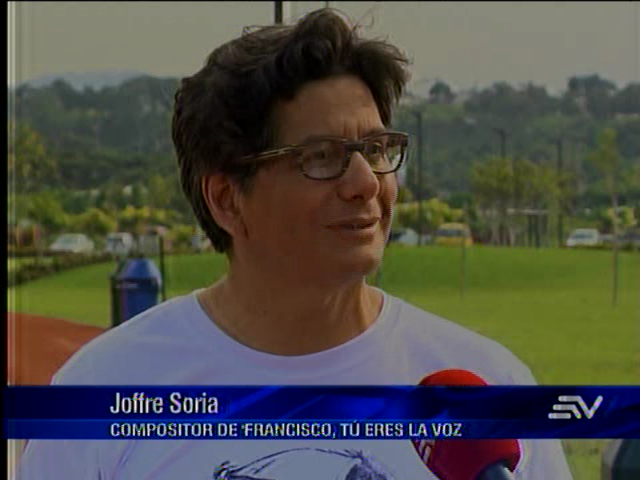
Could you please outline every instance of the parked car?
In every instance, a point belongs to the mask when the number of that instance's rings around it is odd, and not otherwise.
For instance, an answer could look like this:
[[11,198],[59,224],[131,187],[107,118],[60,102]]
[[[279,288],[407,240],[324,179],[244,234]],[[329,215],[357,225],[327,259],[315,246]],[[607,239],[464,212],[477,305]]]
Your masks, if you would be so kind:
[[117,256],[127,256],[135,249],[135,241],[133,235],[127,232],[112,232],[107,235],[105,245],[105,252]]
[[389,237],[389,243],[398,243],[403,245],[412,246],[417,246],[418,242],[419,236],[417,232],[410,228],[403,228],[405,229],[392,230]]
[[439,226],[435,233],[435,245],[454,246],[460,246],[464,244],[466,246],[471,246],[473,242],[469,226],[462,223],[444,223]]
[[191,239],[191,243],[193,251],[200,253],[213,248],[209,238],[202,234],[197,233],[193,235]]
[[94,243],[89,237],[84,234],[74,233],[67,233],[61,235],[52,243],[48,249],[50,253],[80,253],[85,254],[92,253],[95,247]]
[[171,250],[172,244],[168,234],[168,229],[163,226],[153,226],[146,229],[144,233],[138,236],[138,240],[137,247],[140,253],[150,256],[153,255],[158,255],[160,251],[160,244],[162,243],[163,252],[167,252]]
[[566,242],[566,246],[570,248],[573,247],[578,247],[582,246],[589,247],[597,246],[601,244],[601,237],[597,229],[591,228],[579,228],[572,231],[568,238]]

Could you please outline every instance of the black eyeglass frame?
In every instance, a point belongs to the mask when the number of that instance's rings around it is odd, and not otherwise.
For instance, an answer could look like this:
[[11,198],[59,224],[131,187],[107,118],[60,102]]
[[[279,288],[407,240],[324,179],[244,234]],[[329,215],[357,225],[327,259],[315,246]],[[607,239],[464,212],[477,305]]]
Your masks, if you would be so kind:
[[[381,175],[388,174],[396,172],[402,165],[406,159],[407,155],[409,139],[409,134],[402,132],[389,130],[385,130],[363,138],[357,141],[351,141],[343,137],[331,136],[322,136],[316,137],[302,144],[294,144],[261,152],[257,154],[249,155],[241,158],[240,161],[244,163],[259,161],[267,162],[277,157],[283,156],[288,154],[297,156],[296,160],[299,169],[303,176],[310,179],[319,181],[336,179],[342,176],[348,168],[352,157],[355,152],[359,153],[368,161],[367,156],[364,151],[367,146],[372,144],[375,139],[384,136],[392,136],[400,140],[401,152],[401,157],[399,162],[392,170],[386,171],[376,171],[374,167],[369,163],[374,174]],[[342,144],[345,151],[342,168],[337,174],[329,177],[317,178],[309,175],[304,171],[302,159],[301,155],[305,148],[324,141],[330,141]]]

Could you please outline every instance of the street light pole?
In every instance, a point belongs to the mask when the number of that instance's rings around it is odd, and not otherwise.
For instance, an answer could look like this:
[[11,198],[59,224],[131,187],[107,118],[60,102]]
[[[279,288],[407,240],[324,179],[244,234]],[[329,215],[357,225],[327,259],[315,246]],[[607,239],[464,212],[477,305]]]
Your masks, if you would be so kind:
[[274,15],[275,13],[275,24],[282,24],[283,22],[283,1],[279,0],[276,0],[274,3],[275,10]]
[[417,107],[413,112],[416,118],[417,140],[417,187],[418,215],[418,246],[422,245],[423,231],[423,221],[424,217],[423,212],[423,204],[422,200],[423,192],[423,144],[424,146],[423,132],[422,111]]
[[561,138],[556,140],[557,154],[557,171],[560,194],[560,198],[558,216],[558,222],[557,226],[558,232],[558,247],[562,246],[563,241],[564,237],[563,228],[563,207],[564,209],[563,200],[563,181],[562,177],[563,173],[563,142]]
[[[520,187],[519,183],[520,181],[517,169],[516,161],[514,155],[511,158],[511,167],[513,174],[513,185],[514,205],[514,209],[516,214],[519,207],[520,199]],[[501,158],[505,159],[507,154],[506,146],[507,138],[507,131],[503,128],[497,127],[493,127],[493,130],[499,135],[500,139],[500,148]],[[517,243],[517,240],[513,243]]]
[[499,134],[500,138],[500,147],[501,157],[504,158],[506,157],[506,131],[502,128],[497,127],[493,127],[494,131]]

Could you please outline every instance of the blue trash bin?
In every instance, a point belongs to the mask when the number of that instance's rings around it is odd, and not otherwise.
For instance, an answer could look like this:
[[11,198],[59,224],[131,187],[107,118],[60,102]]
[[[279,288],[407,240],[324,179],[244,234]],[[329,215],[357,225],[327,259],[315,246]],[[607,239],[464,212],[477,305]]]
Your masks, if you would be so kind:
[[115,292],[118,301],[113,303],[119,308],[119,315],[113,317],[114,322],[121,323],[157,304],[162,283],[162,278],[158,269],[151,259],[144,258],[134,258],[127,261],[123,268],[117,274],[115,280]]

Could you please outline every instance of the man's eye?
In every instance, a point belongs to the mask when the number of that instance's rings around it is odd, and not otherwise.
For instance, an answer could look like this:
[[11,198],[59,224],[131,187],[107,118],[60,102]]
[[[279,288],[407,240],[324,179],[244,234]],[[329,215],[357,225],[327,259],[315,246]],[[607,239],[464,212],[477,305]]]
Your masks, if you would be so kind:
[[304,153],[304,157],[305,161],[310,162],[319,163],[331,161],[335,156],[335,149],[330,145],[325,143],[323,144],[314,146],[307,149]]
[[370,144],[368,148],[368,151],[369,155],[379,155],[383,154],[385,150],[383,146],[379,143],[375,142],[377,143]]

